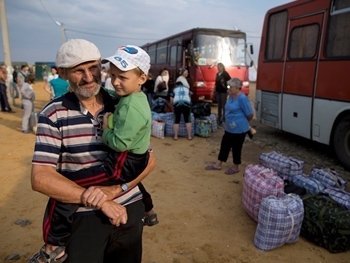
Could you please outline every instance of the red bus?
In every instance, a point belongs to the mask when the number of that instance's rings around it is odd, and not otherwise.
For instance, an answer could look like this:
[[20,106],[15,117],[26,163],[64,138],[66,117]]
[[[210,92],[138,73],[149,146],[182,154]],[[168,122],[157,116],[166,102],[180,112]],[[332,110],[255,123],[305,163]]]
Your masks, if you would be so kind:
[[[168,37],[152,43],[147,43],[141,47],[147,51],[151,58],[151,72],[155,77],[159,75],[160,71],[165,68],[169,69],[170,78],[169,85],[171,89],[174,85],[180,68],[186,68],[189,73],[189,82],[193,94],[192,101],[207,100],[211,100],[210,95],[214,86],[217,69],[216,65],[220,62],[224,64],[227,72],[233,77],[237,77],[241,79],[244,85],[242,89],[245,94],[249,95],[249,67],[253,64],[247,65],[247,51],[246,34],[238,30],[210,29],[208,28],[195,28]],[[249,52],[253,52],[252,45]]]
[[350,87],[349,80],[350,58],[350,0],[299,0],[270,9],[265,16],[258,62],[255,109],[257,118],[263,123],[274,127],[333,147],[335,153],[345,168],[350,169]]

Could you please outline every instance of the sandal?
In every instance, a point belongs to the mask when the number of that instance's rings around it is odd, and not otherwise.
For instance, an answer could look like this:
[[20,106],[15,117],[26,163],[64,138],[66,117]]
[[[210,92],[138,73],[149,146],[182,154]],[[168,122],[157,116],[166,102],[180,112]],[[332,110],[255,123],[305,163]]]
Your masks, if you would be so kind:
[[204,168],[207,170],[220,170],[222,169],[214,166],[216,165],[213,164],[211,165],[209,165]]
[[238,173],[240,171],[238,169],[236,170],[232,168],[229,168],[226,172],[225,170],[225,174],[229,174],[229,175]]
[[145,216],[144,219],[144,225],[153,226],[159,223],[158,219],[157,218],[157,214],[153,213],[155,214],[148,215],[150,216]]
[[50,252],[46,252],[45,249],[46,245],[43,245],[39,252],[34,255],[30,258],[28,259],[27,263],[42,263],[40,262],[49,263],[53,262],[60,263],[61,263],[65,261],[68,255],[65,253],[62,257],[58,258],[56,257],[60,254],[65,251],[65,247],[64,246],[60,246],[55,249],[54,251]]

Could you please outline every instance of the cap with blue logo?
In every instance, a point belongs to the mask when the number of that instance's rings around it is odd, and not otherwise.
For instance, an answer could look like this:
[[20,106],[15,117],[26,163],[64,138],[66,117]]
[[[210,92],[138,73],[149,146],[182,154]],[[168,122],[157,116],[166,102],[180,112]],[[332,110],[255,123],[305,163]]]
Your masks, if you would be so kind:
[[102,63],[106,63],[109,62],[116,66],[119,69],[123,71],[128,71],[138,67],[139,68],[147,75],[150,68],[150,58],[148,54],[141,48],[137,46],[129,45],[125,45],[127,46],[123,46],[119,47],[114,55],[106,58],[102,60]]

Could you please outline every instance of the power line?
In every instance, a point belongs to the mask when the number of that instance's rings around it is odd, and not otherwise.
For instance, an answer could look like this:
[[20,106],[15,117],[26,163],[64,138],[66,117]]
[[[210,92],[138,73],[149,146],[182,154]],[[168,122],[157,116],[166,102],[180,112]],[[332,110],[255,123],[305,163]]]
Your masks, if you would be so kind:
[[66,29],[66,31],[69,31],[79,33],[87,34],[91,35],[104,37],[111,38],[119,38],[124,39],[139,40],[143,40],[147,41],[149,40],[153,40],[155,39],[145,38],[139,38],[123,37],[119,36],[109,35],[102,34],[89,32],[77,30],[71,29]]
[[45,6],[41,0],[39,0],[39,1],[47,14],[52,21],[56,24],[57,24],[55,19],[53,19],[53,18],[47,10]]

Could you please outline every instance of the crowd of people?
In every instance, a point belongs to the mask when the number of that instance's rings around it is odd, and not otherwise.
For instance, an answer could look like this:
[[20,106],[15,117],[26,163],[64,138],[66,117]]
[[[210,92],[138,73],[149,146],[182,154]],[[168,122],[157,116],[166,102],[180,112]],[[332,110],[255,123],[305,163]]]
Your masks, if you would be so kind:
[[[177,141],[180,119],[183,114],[186,125],[188,140],[192,140],[190,118],[192,101],[187,69],[181,69],[172,89],[169,84],[170,77],[168,69],[163,69],[155,79],[150,72],[150,56],[138,46],[128,45],[119,47],[115,54],[103,59],[98,48],[91,42],[81,39],[72,39],[63,44],[56,53],[56,66],[51,67],[51,76],[45,81],[44,90],[50,94],[50,99],[40,112],[33,158],[31,179],[32,189],[49,197],[44,216],[43,227],[44,244],[38,253],[31,257],[27,262],[142,262],[142,229],[144,225],[153,226],[159,223],[151,195],[146,190],[142,182],[155,167],[156,163],[150,143],[150,138],[152,119],[151,110],[153,101],[157,98],[163,98],[170,102],[174,114],[173,139]],[[249,122],[253,116],[253,110],[247,97],[241,92],[242,82],[237,78],[231,78],[220,62],[212,96],[218,101],[218,124],[225,123],[225,132],[222,138],[219,156],[216,163],[206,166],[206,170],[221,170],[222,163],[227,161],[231,150],[234,164],[224,173],[229,174],[238,173],[241,162],[241,153],[244,140],[249,131]],[[18,93],[14,93],[16,98],[21,97],[23,113],[22,124],[22,133],[28,133],[28,122],[34,109],[35,93],[33,87],[35,76],[28,73],[28,66],[23,66],[14,78]],[[6,91],[7,70],[5,64],[0,67],[1,110],[5,112],[13,112],[8,102]],[[109,69],[101,65],[109,63]]]

